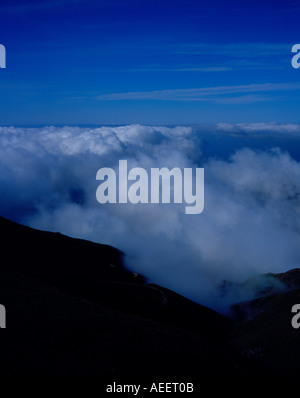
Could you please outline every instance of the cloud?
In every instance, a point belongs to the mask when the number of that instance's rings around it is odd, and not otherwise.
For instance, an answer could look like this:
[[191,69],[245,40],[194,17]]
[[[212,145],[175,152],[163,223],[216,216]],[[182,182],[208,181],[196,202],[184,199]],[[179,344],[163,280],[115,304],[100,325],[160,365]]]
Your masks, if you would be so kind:
[[298,137],[300,133],[300,125],[291,123],[284,123],[280,124],[275,122],[270,122],[266,123],[239,123],[235,124],[225,123],[218,123],[216,126],[217,130],[221,132],[222,131],[227,133],[232,132],[242,133],[254,135],[260,135],[260,136],[268,134],[282,134],[290,136],[292,135]]
[[204,62],[208,59],[212,62],[220,62],[220,58],[222,61],[222,66],[231,70],[271,70],[286,69],[288,59],[291,49],[291,43],[245,42],[236,42],[234,43],[177,43],[176,47],[170,49],[170,55],[174,54],[192,57],[198,59],[200,55]]
[[149,66],[143,66],[145,67],[141,67],[128,70],[132,72],[134,72],[138,71],[139,72],[149,72],[147,71],[155,72],[157,71],[162,72],[160,71],[167,72],[224,72],[230,70],[231,70],[231,68],[222,66],[215,66],[199,67],[191,66],[171,67]]
[[[267,124],[220,124],[215,126],[194,128],[182,126],[170,127],[131,125],[127,126],[90,128],[68,127],[21,128],[7,127],[0,128],[0,182],[1,194],[0,211],[3,215],[37,228],[56,231],[69,235],[116,246],[126,253],[126,263],[129,268],[144,275],[150,280],[172,289],[195,301],[222,311],[241,296],[222,296],[221,287],[224,280],[234,283],[240,282],[258,273],[283,271],[300,265],[300,204],[300,164],[287,153],[279,149],[260,151],[244,148],[232,153],[231,157],[225,161],[222,157],[206,158],[204,132],[215,135],[224,134],[259,134],[270,129],[280,137],[284,133],[292,137],[299,131],[300,125],[289,125]],[[148,170],[152,167],[205,167],[205,207],[203,213],[195,216],[186,215],[182,204],[118,204],[100,205],[96,200],[96,171],[102,167],[112,167],[117,170],[119,159],[127,159],[129,168],[139,166]]]
[[[274,93],[297,90],[300,90],[300,82],[296,82],[292,83],[265,83],[244,85],[222,86],[184,89],[156,90],[158,91],[131,92],[106,94],[96,97],[97,100],[106,101],[133,100],[155,100],[178,101],[229,101],[238,100],[241,95],[245,95],[248,103],[250,98],[252,102],[262,100],[262,98],[257,96],[250,96],[250,94],[257,93]],[[266,98],[263,100],[273,99],[276,97],[272,97],[270,98]]]
[[[6,13],[8,14],[17,12],[22,13],[35,12],[42,11],[55,8],[66,7],[73,7],[83,2],[83,1],[91,7],[101,7],[101,8],[117,6],[122,5],[122,2],[119,0],[101,0],[101,2],[96,2],[92,0],[46,0],[42,1],[34,0],[28,1],[18,0],[13,4],[0,6],[0,10],[1,14]],[[136,0],[129,0],[128,3],[136,4]]]
[[5,5],[0,6],[0,9],[1,13],[13,13],[18,12],[22,13],[27,12],[32,12],[50,9],[68,5],[73,5],[79,2],[82,2],[82,0],[56,0],[48,1],[50,0],[41,2],[35,1],[30,1],[12,4],[8,5],[9,6]]
[[275,56],[281,56],[290,52],[291,44],[289,43],[278,43],[256,42],[253,43],[249,42],[240,43],[236,42],[237,43],[189,43],[177,44],[173,52],[181,54],[198,54],[205,55],[228,56],[245,59],[246,58],[252,58],[257,59],[257,57],[264,57],[271,58]]

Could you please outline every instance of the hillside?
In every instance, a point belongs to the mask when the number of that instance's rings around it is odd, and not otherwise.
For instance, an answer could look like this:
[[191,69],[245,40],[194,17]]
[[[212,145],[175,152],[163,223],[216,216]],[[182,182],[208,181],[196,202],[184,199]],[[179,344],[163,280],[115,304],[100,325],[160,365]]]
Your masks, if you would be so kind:
[[296,269],[280,274],[259,275],[244,282],[237,287],[229,283],[224,284],[226,291],[233,289],[240,292],[256,289],[258,298],[233,305],[230,319],[158,285],[148,283],[144,277],[130,272],[123,267],[123,254],[115,248],[79,239],[75,239],[56,233],[40,231],[0,218],[1,259],[0,272],[0,303],[5,305],[7,313],[7,328],[0,331],[1,377],[91,377],[103,380],[190,380],[199,382],[204,379],[250,377],[297,377],[300,370],[298,358],[300,351],[299,331],[291,327],[291,307],[300,301],[300,270]]
[[96,377],[101,379],[122,378],[166,379],[171,376],[172,380],[203,377],[251,375],[258,369],[227,345],[227,339],[233,323],[212,310],[196,304],[167,289],[146,282],[143,277],[127,271],[122,265],[122,253],[111,247],[68,237],[59,234],[34,230],[0,217],[1,252],[2,256],[0,271],[0,298],[7,311],[7,328],[1,330],[1,375],[12,377]]

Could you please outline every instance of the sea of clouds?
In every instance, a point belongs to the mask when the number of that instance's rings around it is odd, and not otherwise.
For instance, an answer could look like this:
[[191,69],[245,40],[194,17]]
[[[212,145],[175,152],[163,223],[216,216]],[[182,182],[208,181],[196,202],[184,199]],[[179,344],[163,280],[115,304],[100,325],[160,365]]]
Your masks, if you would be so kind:
[[[206,127],[159,127],[136,125],[97,128],[65,127],[26,128],[0,127],[0,215],[39,229],[58,231],[65,234],[115,246],[126,253],[126,267],[145,276],[151,281],[176,291],[193,300],[223,312],[233,302],[253,297],[255,291],[224,295],[220,287],[224,280],[235,283],[239,283],[256,274],[270,272],[282,272],[300,265],[300,163],[287,152],[277,147],[264,150],[247,146],[230,150],[230,156],[207,156],[205,136],[215,136],[213,145],[222,145],[221,136],[236,138],[252,135],[272,134],[297,140],[300,133],[300,125],[280,124],[222,124]],[[119,159],[128,159],[128,167],[142,167],[148,170],[152,167],[205,167],[205,202],[203,214],[186,216],[183,204],[99,204],[96,199],[96,190],[99,184],[96,180],[97,169],[109,166],[117,170]]]

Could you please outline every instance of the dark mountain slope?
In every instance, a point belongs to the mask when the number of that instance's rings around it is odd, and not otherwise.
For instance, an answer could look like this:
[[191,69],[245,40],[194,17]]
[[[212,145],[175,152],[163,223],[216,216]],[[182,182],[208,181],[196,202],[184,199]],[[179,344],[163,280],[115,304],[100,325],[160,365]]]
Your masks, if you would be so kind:
[[[36,279],[68,292],[73,295],[91,300],[122,311],[166,322],[193,331],[199,331],[204,335],[224,337],[231,327],[231,322],[210,309],[200,306],[169,290],[154,284],[147,284],[144,277],[128,271],[122,265],[123,254],[113,247],[94,243],[80,239],[75,239],[56,233],[40,231],[0,218],[0,227],[1,249],[2,255],[5,260],[1,262],[1,269]],[[202,322],[199,322],[200,313]]]
[[238,304],[233,307],[234,312],[238,314],[239,321],[236,326],[232,334],[231,344],[247,357],[258,360],[266,366],[275,374],[276,373],[282,377],[299,377],[300,371],[300,329],[294,329],[291,324],[292,317],[295,315],[291,311],[294,304],[300,304],[300,269],[293,269],[285,273],[279,274],[272,274],[272,277],[276,278],[285,286],[286,290],[275,294],[269,294],[251,301]]
[[52,233],[34,230],[0,218],[1,259],[0,272],[0,303],[7,307],[7,329],[1,329],[0,350],[2,376],[31,377],[41,376],[52,377],[97,377],[101,379],[142,378],[149,380],[156,378],[189,379],[249,376],[258,375],[260,370],[249,361],[244,359],[226,344],[226,339],[232,325],[228,320],[211,310],[196,304],[160,286],[145,283],[144,278],[131,273],[122,267],[122,253],[113,248]]
[[255,371],[251,366],[220,341],[187,331],[182,328],[176,328],[168,324],[118,311],[102,305],[78,298],[52,287],[22,276],[1,273],[0,293],[7,310],[7,329],[1,329],[0,347],[1,365],[1,376],[21,377],[95,377],[105,380],[125,381],[145,379],[150,381],[157,380],[201,380],[206,378],[235,377],[251,374]]

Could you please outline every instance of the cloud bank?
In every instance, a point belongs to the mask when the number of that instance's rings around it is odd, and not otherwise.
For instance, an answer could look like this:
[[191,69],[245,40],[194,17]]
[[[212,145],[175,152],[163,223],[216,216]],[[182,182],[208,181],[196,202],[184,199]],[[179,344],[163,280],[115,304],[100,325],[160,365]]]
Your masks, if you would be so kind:
[[[247,147],[233,151],[229,158],[207,157],[205,153],[204,128],[180,127],[156,127],[136,125],[128,126],[91,128],[65,127],[24,128],[0,127],[0,186],[1,192],[0,211],[2,215],[36,228],[60,232],[72,236],[112,245],[126,252],[127,267],[146,276],[148,280],[170,288],[199,303],[224,311],[234,301],[251,297],[255,292],[245,292],[243,297],[223,296],[220,288],[224,280],[234,283],[238,283],[258,273],[279,272],[300,266],[300,164],[286,152],[278,148],[263,151]],[[100,205],[96,199],[96,190],[99,184],[96,180],[97,170],[102,167],[111,167],[117,170],[119,159],[127,159],[129,168],[142,167],[148,170],[152,167],[205,167],[205,211],[198,215],[186,215],[181,204],[112,204]],[[261,134],[271,131],[275,134],[293,137],[300,131],[299,125],[279,125],[274,124],[246,124],[235,125],[221,124],[210,127],[209,134],[241,135]]]

